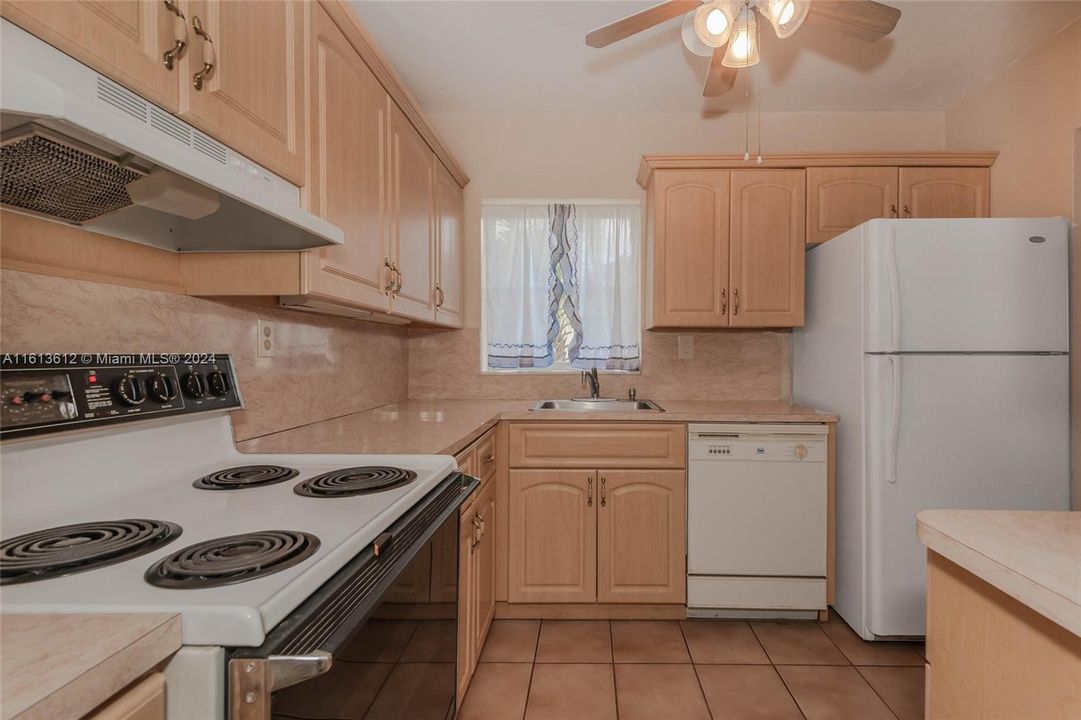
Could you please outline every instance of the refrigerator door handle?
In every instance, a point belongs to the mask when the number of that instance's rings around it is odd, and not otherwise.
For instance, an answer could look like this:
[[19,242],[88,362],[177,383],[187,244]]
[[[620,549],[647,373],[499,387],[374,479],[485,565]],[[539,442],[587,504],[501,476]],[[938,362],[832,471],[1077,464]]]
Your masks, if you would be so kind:
[[895,484],[897,480],[897,457],[899,440],[901,416],[901,357],[891,355],[889,358],[891,370],[892,384],[890,434],[887,443],[887,452],[886,456],[888,481]]
[[901,335],[900,298],[899,277],[897,263],[895,233],[894,227],[889,227],[886,242],[886,259],[890,304],[891,338],[891,352],[900,352]]

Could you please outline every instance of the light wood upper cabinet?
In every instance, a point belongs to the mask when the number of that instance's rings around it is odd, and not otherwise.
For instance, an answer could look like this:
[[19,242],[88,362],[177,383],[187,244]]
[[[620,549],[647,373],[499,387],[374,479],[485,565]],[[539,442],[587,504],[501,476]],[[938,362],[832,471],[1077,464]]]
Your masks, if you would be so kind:
[[397,106],[392,103],[390,112],[391,204],[391,261],[397,266],[397,289],[392,300],[392,308],[397,313],[414,319],[431,321],[435,320],[433,269],[432,257],[434,228],[434,210],[433,191],[435,159],[428,145]]
[[437,248],[434,254],[436,264],[434,289],[436,310],[436,321],[440,324],[461,328],[463,321],[464,291],[464,245],[463,191],[443,164],[436,159],[435,196],[436,242]]
[[680,470],[601,470],[599,474],[599,493],[597,559],[598,601],[610,603],[684,603],[686,598],[685,544],[686,532],[685,473]]
[[812,167],[807,169],[807,244],[812,245],[824,242],[871,219],[898,217],[898,167]]
[[510,602],[552,602],[587,603],[596,601],[596,502],[595,472],[580,470],[510,470],[509,475],[509,534],[508,598]]
[[174,47],[174,23],[183,22],[160,0],[61,0],[5,0],[0,6],[0,14],[29,32],[171,112],[177,112],[180,85],[178,63],[169,70],[163,60],[164,53]]
[[[189,45],[178,66],[181,77],[179,103],[180,116],[297,185],[305,183],[306,3],[296,0],[262,0],[258,2],[237,2],[230,0],[186,0],[181,6],[187,16],[189,28]],[[195,87],[194,76],[204,70],[204,61],[213,64],[202,80],[201,89]],[[205,35],[199,35],[192,28],[199,23]],[[212,50],[203,46],[212,43]]]
[[804,317],[805,170],[731,170],[731,267],[730,271],[731,305],[730,325],[742,327],[793,327],[802,325]]
[[655,173],[651,186],[652,240],[652,269],[653,289],[652,326],[687,327],[711,327],[728,325],[729,222],[729,173],[725,171],[701,170],[666,170]]
[[918,167],[900,169],[899,180],[901,217],[924,218],[974,218],[990,216],[990,168],[951,168]]
[[312,212],[344,229],[344,245],[305,252],[301,291],[383,310],[390,308],[385,286],[389,273],[384,266],[387,251],[388,131],[389,96],[320,5],[312,5],[311,73],[311,172],[308,203]]

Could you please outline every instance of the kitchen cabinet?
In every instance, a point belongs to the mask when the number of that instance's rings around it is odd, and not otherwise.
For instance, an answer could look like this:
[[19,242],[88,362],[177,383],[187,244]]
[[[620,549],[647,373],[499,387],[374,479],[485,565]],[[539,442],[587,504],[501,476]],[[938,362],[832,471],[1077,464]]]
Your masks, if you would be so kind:
[[494,533],[496,494],[496,483],[486,483],[461,510],[458,538],[459,568],[458,605],[458,702],[463,698],[483,647],[495,613],[495,554]]
[[804,315],[805,176],[805,170],[778,169],[774,170],[731,170],[730,249],[730,276],[731,312],[729,324],[733,327],[797,327],[803,325]]
[[120,2],[116,0],[96,0],[43,2],[39,0],[5,0],[0,9],[3,17],[50,44],[171,112],[177,112],[180,86],[179,70],[175,61],[170,69],[163,60],[164,54],[175,46],[175,33],[187,33],[186,21],[178,17],[178,5],[160,1]]
[[435,238],[436,248],[433,254],[436,265],[435,270],[434,300],[436,311],[436,322],[441,325],[461,327],[463,323],[464,299],[464,246],[463,191],[443,164],[437,160],[435,183]]
[[807,245],[814,245],[824,242],[871,219],[898,217],[898,167],[809,167],[807,171]]
[[85,720],[165,720],[165,679],[163,673],[153,673],[122,692],[104,706],[85,718]]
[[901,216],[916,218],[953,218],[990,217],[990,170],[986,168],[953,168],[916,167],[900,169],[899,185]]
[[189,46],[178,63],[180,79],[179,116],[295,184],[305,183],[306,13],[305,3],[298,0],[264,0],[260,2],[233,2],[229,0],[187,0],[181,5],[189,22]]
[[606,603],[684,603],[686,598],[685,536],[686,484],[684,472],[677,470],[603,470],[598,470],[600,499],[597,517],[597,600]]
[[475,496],[461,508],[458,531],[458,580],[457,661],[457,701],[459,705],[464,698],[473,672],[475,658],[479,655],[480,649],[475,646],[475,614],[472,610],[476,602],[476,589],[474,581],[476,573],[474,547],[475,529],[470,520],[476,500]]
[[433,298],[432,257],[434,230],[434,205],[433,201],[434,155],[424,140],[398,107],[392,104],[390,112],[391,204],[390,225],[391,255],[390,260],[395,276],[392,289],[392,309],[400,315],[414,319],[435,321],[435,302]]
[[641,469],[654,468],[676,469],[685,467],[686,447],[686,434],[684,425],[668,423],[559,422],[555,423],[512,423],[509,428],[509,463],[512,468],[571,468],[594,469],[598,467]]
[[388,257],[387,178],[387,136],[390,100],[388,94],[320,5],[312,5],[312,16],[310,116],[312,120],[310,153],[313,160],[309,188],[310,210],[344,230],[344,245],[310,251],[303,254],[302,287],[309,294],[386,311],[391,303],[386,289],[391,279],[383,261]]

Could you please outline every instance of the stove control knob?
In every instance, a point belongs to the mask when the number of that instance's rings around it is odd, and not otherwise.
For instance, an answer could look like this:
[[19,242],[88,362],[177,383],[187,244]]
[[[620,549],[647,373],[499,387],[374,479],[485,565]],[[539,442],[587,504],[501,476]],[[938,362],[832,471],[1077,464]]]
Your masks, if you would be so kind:
[[153,373],[147,381],[147,386],[148,392],[151,398],[158,402],[164,403],[173,400],[177,395],[177,390],[172,378],[168,375],[164,373]]
[[219,397],[225,396],[230,390],[229,382],[224,374],[218,370],[214,370],[207,374],[207,383],[209,391],[212,395]]
[[197,399],[204,397],[207,391],[206,381],[202,375],[196,372],[189,372],[182,377],[182,387],[184,394],[192,398]]
[[131,406],[135,406],[143,403],[146,399],[146,393],[144,387],[137,377],[129,374],[120,377],[114,384],[113,388],[115,396],[122,403]]
[[801,444],[794,446],[793,453],[796,459],[801,460],[805,459],[808,454],[808,448]]

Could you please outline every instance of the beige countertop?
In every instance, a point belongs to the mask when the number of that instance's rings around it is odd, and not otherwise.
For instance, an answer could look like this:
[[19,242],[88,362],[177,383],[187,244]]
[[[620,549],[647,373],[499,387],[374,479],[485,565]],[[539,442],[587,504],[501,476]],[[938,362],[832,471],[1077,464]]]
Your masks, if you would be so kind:
[[181,624],[179,615],[157,614],[2,614],[0,618],[0,685],[3,689],[0,716],[3,720],[26,720],[82,717],[176,652],[181,647]]
[[407,401],[352,414],[241,442],[237,448],[246,453],[306,452],[317,453],[364,453],[455,454],[501,420],[544,421],[567,420],[588,421],[689,422],[783,422],[820,423],[837,421],[836,416],[804,407],[778,402],[656,401],[666,412],[608,412],[530,411],[537,400],[455,400]]
[[922,542],[929,548],[1075,634],[1081,637],[1081,512],[996,511],[984,510],[929,510],[918,513],[917,532]]

